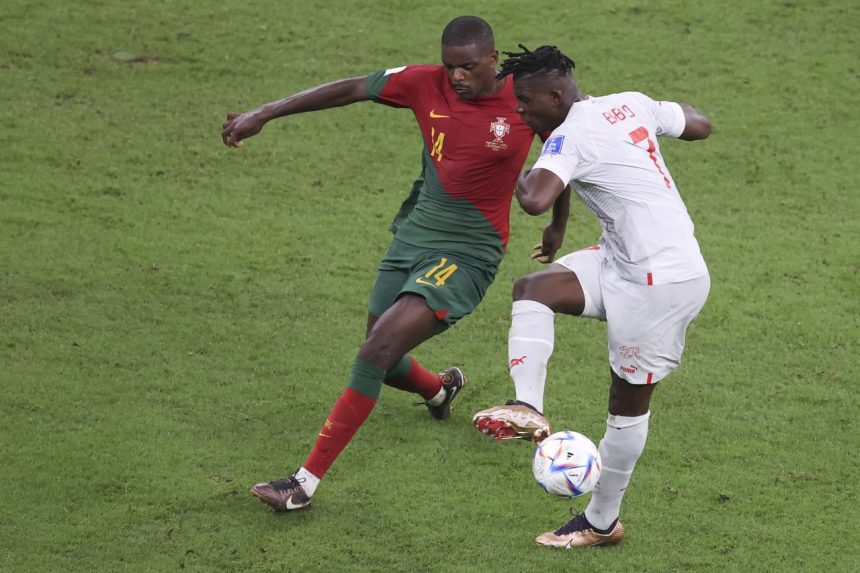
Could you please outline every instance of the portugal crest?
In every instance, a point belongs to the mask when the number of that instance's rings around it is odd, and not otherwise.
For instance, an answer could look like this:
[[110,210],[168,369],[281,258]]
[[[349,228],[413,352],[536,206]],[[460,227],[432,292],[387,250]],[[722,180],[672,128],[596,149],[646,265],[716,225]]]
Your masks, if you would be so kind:
[[505,144],[503,140],[504,136],[510,133],[510,124],[508,124],[505,117],[497,117],[495,121],[490,123],[490,131],[494,137],[494,141],[486,141],[486,146],[496,151],[502,150],[507,148],[507,144]]

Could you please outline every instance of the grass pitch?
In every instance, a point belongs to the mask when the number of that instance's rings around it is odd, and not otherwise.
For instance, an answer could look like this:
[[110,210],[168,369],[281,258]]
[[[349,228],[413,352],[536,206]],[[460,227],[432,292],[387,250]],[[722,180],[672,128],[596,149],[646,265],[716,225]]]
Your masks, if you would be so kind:
[[[8,0],[0,6],[0,120],[5,137],[0,166],[0,571],[456,571],[523,570],[688,571],[858,571],[858,397],[850,383],[857,366],[858,288],[857,40],[860,10],[855,2],[582,2],[528,7],[512,1],[431,4],[415,2],[226,2],[208,5],[187,1],[38,3]],[[482,15],[494,26],[500,50],[552,42],[574,57],[582,91],[596,95],[635,88],[657,98],[691,102],[712,119],[715,132],[704,143],[662,142],[666,159],[686,201],[712,274],[712,297],[690,330],[683,367],[655,393],[650,436],[621,512],[629,533],[622,546],[574,553],[536,547],[533,536],[561,524],[588,500],[554,501],[532,482],[527,444],[491,442],[470,428],[470,413],[511,396],[505,365],[510,291],[514,279],[536,268],[527,256],[545,221],[514,211],[510,252],[480,310],[415,353],[431,369],[460,364],[471,380],[448,423],[433,421],[411,396],[386,389],[373,415],[328,474],[310,511],[276,516],[246,493],[251,483],[288,474],[303,461],[329,408],[340,392],[363,332],[368,292],[389,237],[386,227],[419,168],[420,138],[410,113],[366,104],[278,120],[239,150],[227,150],[218,140],[222,117],[325,81],[403,64],[438,61],[439,35],[448,19],[466,12]],[[604,326],[561,316],[548,384],[547,411],[557,428],[572,428],[599,439],[603,431],[607,382]],[[595,242],[599,230],[590,215],[576,205],[565,245],[570,249]]]

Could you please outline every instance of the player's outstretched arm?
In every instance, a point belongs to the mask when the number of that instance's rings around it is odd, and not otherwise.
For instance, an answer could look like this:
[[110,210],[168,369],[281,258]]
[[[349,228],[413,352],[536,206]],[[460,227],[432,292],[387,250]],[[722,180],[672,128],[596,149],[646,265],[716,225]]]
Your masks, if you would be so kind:
[[355,77],[336,81],[317,86],[279,100],[265,104],[256,109],[243,113],[228,113],[227,118],[223,125],[221,134],[224,144],[231,147],[240,147],[244,140],[259,133],[267,122],[278,117],[300,113],[342,106],[370,99],[366,90],[365,77]]
[[710,121],[703,115],[690,105],[681,103],[680,105],[684,113],[686,124],[684,130],[679,138],[688,141],[705,139],[710,135],[711,129]]

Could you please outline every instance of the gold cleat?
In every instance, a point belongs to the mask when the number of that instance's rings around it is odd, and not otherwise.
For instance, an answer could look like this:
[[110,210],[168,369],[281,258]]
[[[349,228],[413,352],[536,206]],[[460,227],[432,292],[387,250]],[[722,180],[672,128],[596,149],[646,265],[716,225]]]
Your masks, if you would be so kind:
[[578,547],[587,547],[603,545],[614,545],[620,543],[624,536],[624,527],[620,521],[616,519],[609,531],[605,533],[598,533],[582,513],[577,515],[569,522],[557,530],[544,533],[536,537],[536,542],[542,545],[567,549]]
[[536,444],[551,434],[550,424],[544,416],[531,406],[522,402],[508,401],[505,406],[499,406],[483,410],[475,414],[473,418],[473,423],[480,432],[498,440],[521,439],[529,439]]

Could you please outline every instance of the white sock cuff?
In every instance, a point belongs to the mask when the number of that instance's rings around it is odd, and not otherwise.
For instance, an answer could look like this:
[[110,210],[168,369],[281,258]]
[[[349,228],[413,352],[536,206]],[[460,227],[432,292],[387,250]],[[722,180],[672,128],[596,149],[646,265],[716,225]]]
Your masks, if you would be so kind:
[[550,348],[550,352],[552,352],[554,345],[553,341],[544,339],[536,338],[532,338],[516,336],[509,336],[509,343],[516,341],[518,342],[527,343],[541,344],[546,346]]
[[426,401],[432,406],[438,406],[443,403],[444,400],[447,396],[447,392],[443,385],[434,397]]
[[623,429],[632,427],[648,421],[650,417],[650,410],[643,415],[634,417],[620,416],[609,414],[607,420],[607,426],[617,429]]
[[321,480],[303,466],[296,472],[295,476],[300,482],[306,494],[310,497],[314,494]]
[[625,471],[609,467],[604,464],[601,468],[601,472],[605,471],[617,474],[623,476],[630,476],[633,472],[633,467],[629,470]]
[[554,317],[554,313],[550,308],[543,304],[536,301],[526,300],[518,300],[513,302],[511,313],[512,316],[524,313],[533,313],[548,314]]

